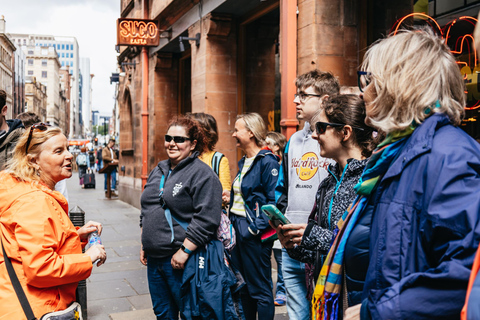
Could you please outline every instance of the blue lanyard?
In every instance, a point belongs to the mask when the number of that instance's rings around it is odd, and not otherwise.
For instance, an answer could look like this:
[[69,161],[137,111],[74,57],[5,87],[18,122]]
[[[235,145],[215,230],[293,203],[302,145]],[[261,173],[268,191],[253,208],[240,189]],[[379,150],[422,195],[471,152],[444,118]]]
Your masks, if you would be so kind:
[[[175,242],[174,241],[174,232],[172,218],[173,217],[179,225],[186,230],[188,226],[188,223],[172,216],[172,215],[163,198],[164,189],[165,177],[163,174],[162,176],[159,187],[160,192],[159,195],[160,204],[162,208],[163,208],[165,212],[165,216],[171,231],[171,243]],[[168,178],[172,170],[169,170],[167,177]]]
[[[348,166],[348,163],[347,163],[343,171],[340,180],[340,182],[332,172],[332,174],[337,181],[337,183],[333,194],[330,203],[328,213],[328,218],[327,223],[328,221],[328,227],[330,231],[331,229],[331,215],[333,204],[334,199],[339,188],[342,182],[345,175],[346,170]],[[329,170],[331,174],[331,172],[329,169],[328,172]]]

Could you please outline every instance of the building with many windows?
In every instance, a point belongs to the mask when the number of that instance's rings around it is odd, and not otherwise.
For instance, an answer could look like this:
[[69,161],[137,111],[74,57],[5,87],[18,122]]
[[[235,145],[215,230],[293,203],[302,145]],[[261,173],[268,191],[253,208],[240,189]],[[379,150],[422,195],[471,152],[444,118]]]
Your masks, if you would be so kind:
[[27,62],[26,67],[27,76],[34,76],[39,81],[45,85],[47,89],[47,120],[50,124],[61,127],[66,132],[65,121],[65,110],[64,105],[61,101],[60,90],[61,92],[60,81],[60,63],[55,48],[51,46],[22,46],[26,53],[26,58]]
[[61,68],[66,69],[68,65],[72,77],[72,81],[70,101],[70,122],[69,127],[70,137],[80,137],[83,133],[82,124],[83,120],[78,116],[81,112],[79,104],[79,48],[78,43],[75,37],[67,37],[47,35],[29,34],[9,34],[15,44],[22,46],[49,47],[54,48],[58,57]]
[[[16,49],[15,45],[13,43],[5,33],[6,24],[5,20],[2,15],[0,18],[0,88],[6,92],[7,99],[6,100],[6,105],[8,106],[7,113],[7,119],[10,119],[16,116],[14,112],[13,106],[14,96],[14,53]],[[4,106],[0,106],[1,109]]]
[[82,79],[82,87],[80,92],[82,99],[81,107],[82,113],[82,119],[84,134],[86,136],[92,133],[92,120],[91,116],[92,106],[92,80],[93,74],[90,73],[90,58],[80,58],[80,71]]
[[25,112],[32,112],[38,115],[42,122],[46,122],[47,116],[47,90],[45,85],[37,81],[35,76],[27,76],[25,84]]

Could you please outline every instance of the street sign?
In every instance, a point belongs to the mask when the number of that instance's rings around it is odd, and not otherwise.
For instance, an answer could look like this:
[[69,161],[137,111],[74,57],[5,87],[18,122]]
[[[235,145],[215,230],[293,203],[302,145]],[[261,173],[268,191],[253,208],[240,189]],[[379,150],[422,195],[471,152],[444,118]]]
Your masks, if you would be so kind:
[[117,19],[117,45],[140,46],[158,46],[160,37],[160,33],[158,29],[157,21],[153,20],[137,19],[123,19]]

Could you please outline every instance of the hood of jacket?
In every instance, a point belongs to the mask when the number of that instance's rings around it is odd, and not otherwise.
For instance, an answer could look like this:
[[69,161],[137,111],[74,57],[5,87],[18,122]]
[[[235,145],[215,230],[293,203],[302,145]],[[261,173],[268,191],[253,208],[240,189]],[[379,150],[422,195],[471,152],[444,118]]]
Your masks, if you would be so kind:
[[17,119],[13,119],[11,120],[7,120],[7,125],[8,123],[9,128],[8,132],[4,133],[3,136],[0,132],[0,147],[2,147],[12,141],[19,138],[20,135],[23,134],[24,130],[18,130],[20,129],[24,129],[24,126],[21,120]]

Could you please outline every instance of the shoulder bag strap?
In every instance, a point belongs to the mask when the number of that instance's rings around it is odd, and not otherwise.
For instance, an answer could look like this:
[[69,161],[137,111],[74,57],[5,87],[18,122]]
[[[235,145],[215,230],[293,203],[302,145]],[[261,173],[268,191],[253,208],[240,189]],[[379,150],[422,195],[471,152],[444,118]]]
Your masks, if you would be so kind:
[[0,237],[2,247],[3,255],[7,271],[11,280],[14,289],[27,319],[32,320],[38,319],[35,317],[27,298],[23,289],[14,270],[9,257],[6,254],[3,244],[3,239],[4,238]]

